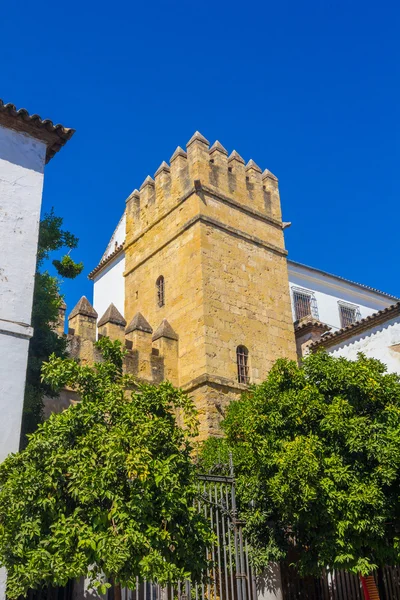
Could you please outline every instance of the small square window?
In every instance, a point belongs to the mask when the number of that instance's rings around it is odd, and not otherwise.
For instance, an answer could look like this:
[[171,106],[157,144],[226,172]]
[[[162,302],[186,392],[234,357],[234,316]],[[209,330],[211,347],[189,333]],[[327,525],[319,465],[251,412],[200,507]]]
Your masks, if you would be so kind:
[[339,310],[341,325],[342,328],[346,327],[353,324],[360,319],[360,312],[358,306],[343,303],[339,303]]
[[313,293],[306,290],[293,288],[292,290],[293,296],[293,302],[295,317],[296,321],[304,318],[309,316],[313,316],[314,318],[318,319],[318,313],[316,301],[315,297]]

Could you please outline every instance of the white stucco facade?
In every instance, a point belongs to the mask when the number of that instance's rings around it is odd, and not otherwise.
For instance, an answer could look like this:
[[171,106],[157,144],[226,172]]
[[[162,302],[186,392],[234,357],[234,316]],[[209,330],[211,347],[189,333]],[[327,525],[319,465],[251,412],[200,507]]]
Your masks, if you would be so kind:
[[39,224],[46,153],[46,144],[22,133],[0,126],[0,335],[0,411],[2,416],[0,424],[0,462],[11,452],[18,450],[23,402],[29,340],[33,333],[30,325],[31,317]]
[[125,280],[123,275],[125,268],[125,259],[124,252],[119,250],[124,242],[125,238],[126,217],[124,212],[117,225],[102,257],[100,263],[106,260],[116,252],[118,253],[97,273],[93,277],[93,306],[98,314],[99,318],[103,316],[110,304],[113,303],[121,314],[124,315],[125,289]]
[[[0,463],[11,452],[18,452],[19,445],[29,342],[33,332],[31,325],[31,318],[39,223],[42,195],[46,149],[46,144],[25,134],[0,126],[0,329]],[[6,574],[5,569],[0,569],[0,599],[5,599]]]
[[349,336],[346,340],[327,348],[327,352],[336,357],[343,357],[352,360],[356,360],[359,352],[363,353],[369,358],[375,358],[381,361],[386,365],[389,372],[394,372],[400,374],[400,317],[397,316],[383,323],[352,336]]
[[124,212],[109,242],[103,255],[101,260],[105,259],[113,253],[116,247],[118,247],[123,244],[125,240],[126,220],[126,216],[125,212]]
[[125,286],[125,279],[123,275],[125,268],[125,258],[123,252],[115,258],[116,259],[103,268],[100,273],[94,278],[93,305],[100,319],[112,302],[123,316],[124,314]]
[[364,318],[393,304],[395,298],[362,285],[354,283],[324,272],[292,261],[288,261],[289,283],[292,301],[293,318],[294,322],[296,318],[293,301],[293,290],[303,290],[312,294],[313,302],[316,312],[313,316],[330,327],[332,331],[339,330],[342,326],[340,318],[339,305],[343,303],[356,308],[359,318]]

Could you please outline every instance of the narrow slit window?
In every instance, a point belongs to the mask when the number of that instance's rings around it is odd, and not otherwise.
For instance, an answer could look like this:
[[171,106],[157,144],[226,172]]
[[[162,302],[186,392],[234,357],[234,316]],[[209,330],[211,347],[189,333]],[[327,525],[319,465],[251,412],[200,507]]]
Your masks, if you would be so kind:
[[159,276],[156,282],[157,303],[159,307],[161,307],[165,305],[165,283],[164,278],[163,276]]
[[341,325],[342,328],[346,327],[353,324],[361,318],[360,312],[358,306],[343,303],[339,303],[339,309]]
[[248,384],[249,382],[249,377],[248,354],[248,350],[244,345],[238,346],[236,351],[237,365],[238,381],[239,383]]

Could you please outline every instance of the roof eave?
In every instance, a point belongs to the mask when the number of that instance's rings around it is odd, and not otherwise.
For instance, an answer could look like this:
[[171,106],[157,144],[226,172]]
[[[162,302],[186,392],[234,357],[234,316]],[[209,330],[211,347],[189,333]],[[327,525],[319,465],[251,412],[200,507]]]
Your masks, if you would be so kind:
[[399,300],[399,298],[387,293],[371,287],[361,283],[355,282],[351,280],[345,278],[322,270],[311,266],[288,259],[288,266],[293,265],[291,266],[302,268],[321,275],[335,279],[340,282],[343,282],[348,284],[359,288],[364,291],[368,291],[374,293],[379,296],[383,296],[390,299],[395,300]]
[[16,109],[15,105],[9,103],[5,104],[0,98],[0,125],[28,135],[45,143],[46,145],[46,164],[50,161],[53,156],[61,149],[74,134],[75,130],[71,128],[67,128],[60,124],[54,125],[52,121],[48,119],[43,119],[37,114],[30,115],[26,109]]
[[88,279],[93,280],[95,276],[99,274],[103,269],[111,263],[113,259],[117,258],[124,250],[124,242],[118,246],[115,250],[104,259],[102,259],[98,265],[88,274]]
[[388,321],[396,316],[400,315],[400,301],[386,308],[376,312],[346,327],[330,333],[309,345],[309,348],[314,351],[322,347],[326,349],[336,345],[370,329]]

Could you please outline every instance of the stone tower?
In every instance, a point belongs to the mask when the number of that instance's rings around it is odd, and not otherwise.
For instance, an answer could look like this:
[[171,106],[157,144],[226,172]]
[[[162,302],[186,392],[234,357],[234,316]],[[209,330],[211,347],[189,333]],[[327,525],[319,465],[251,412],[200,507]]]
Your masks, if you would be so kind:
[[209,149],[209,142],[197,131],[187,144],[187,152],[178,146],[170,160],[170,166],[163,161],[153,178],[147,177],[140,188],[130,195],[126,204],[125,273],[125,319],[128,324],[139,311],[155,329],[165,318],[179,337],[177,371],[179,384],[194,397],[200,413],[202,436],[218,434],[220,419],[227,402],[238,397],[246,385],[238,381],[237,348],[245,347],[248,381],[257,383],[264,379],[273,362],[281,356],[296,359],[296,352],[290,301],[279,192],[277,178],[267,170],[263,172],[251,159],[247,164],[235,150],[230,156],[218,141]]

